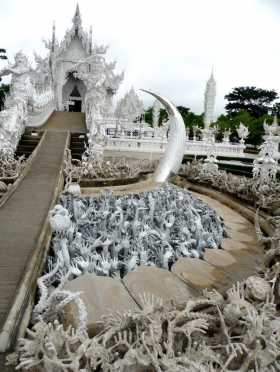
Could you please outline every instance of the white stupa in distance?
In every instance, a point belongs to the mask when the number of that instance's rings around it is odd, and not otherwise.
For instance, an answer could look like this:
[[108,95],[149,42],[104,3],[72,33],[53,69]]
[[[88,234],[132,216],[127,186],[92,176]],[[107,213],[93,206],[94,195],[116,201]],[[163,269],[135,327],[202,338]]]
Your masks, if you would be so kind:
[[210,124],[214,122],[214,113],[216,94],[216,82],[214,78],[213,69],[210,77],[206,84],[206,87],[204,97],[204,129],[209,129]]

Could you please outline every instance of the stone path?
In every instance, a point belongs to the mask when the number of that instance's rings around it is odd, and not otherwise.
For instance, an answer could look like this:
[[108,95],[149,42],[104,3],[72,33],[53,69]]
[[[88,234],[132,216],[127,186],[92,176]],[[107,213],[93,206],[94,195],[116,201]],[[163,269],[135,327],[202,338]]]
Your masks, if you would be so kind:
[[[53,199],[55,190],[57,186],[67,138],[67,132],[56,133],[52,132],[47,132],[39,150],[33,161],[27,174],[12,196],[0,209],[0,333],[15,299],[18,294],[18,290],[31,257],[34,252],[39,249],[39,241],[41,232],[46,220],[50,205]],[[28,294],[28,288],[26,288],[26,294],[24,296]],[[21,319],[15,319],[19,323]],[[22,304],[27,301],[22,300]]]
[[172,271],[187,283],[196,288],[213,288],[224,291],[230,287],[233,282],[243,279],[255,273],[258,266],[262,263],[263,253],[263,246],[257,241],[253,224],[237,212],[214,199],[204,195],[192,192],[194,196],[202,200],[215,210],[224,220],[228,236],[222,242],[222,249],[218,250],[206,250],[204,260],[190,259],[181,259],[172,267]]

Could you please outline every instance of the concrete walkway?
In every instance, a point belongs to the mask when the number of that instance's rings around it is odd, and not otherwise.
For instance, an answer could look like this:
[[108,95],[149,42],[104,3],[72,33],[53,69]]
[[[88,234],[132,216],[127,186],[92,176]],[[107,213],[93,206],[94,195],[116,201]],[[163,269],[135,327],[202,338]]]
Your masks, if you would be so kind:
[[10,199],[0,209],[0,334],[8,315],[22,280],[27,265],[33,252],[39,249],[38,242],[42,228],[45,222],[58,183],[60,171],[67,139],[67,132],[47,132],[44,138],[40,148],[30,167],[29,171]]
[[43,126],[34,129],[41,131],[46,131],[44,130],[53,131],[59,131],[82,132],[86,132],[85,114],[78,112],[54,112]]

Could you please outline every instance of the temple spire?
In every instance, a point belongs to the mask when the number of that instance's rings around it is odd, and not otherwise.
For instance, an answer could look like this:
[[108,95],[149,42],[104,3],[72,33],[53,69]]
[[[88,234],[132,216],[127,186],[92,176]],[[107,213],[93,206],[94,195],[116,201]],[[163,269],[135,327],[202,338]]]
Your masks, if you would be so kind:
[[214,119],[214,110],[216,94],[216,82],[214,78],[213,69],[212,67],[212,69],[211,76],[207,82],[205,91],[204,102],[204,129],[208,129],[211,123],[213,123]]
[[93,33],[92,29],[92,25],[90,26],[89,37],[89,54],[92,54],[92,31]]
[[82,24],[81,17],[80,13],[79,4],[77,3],[75,14],[72,21],[73,21],[73,25],[75,26],[75,29],[78,29],[81,25]]
[[56,29],[55,20],[53,23],[52,32],[52,37],[51,50],[52,54],[55,50],[56,34]]

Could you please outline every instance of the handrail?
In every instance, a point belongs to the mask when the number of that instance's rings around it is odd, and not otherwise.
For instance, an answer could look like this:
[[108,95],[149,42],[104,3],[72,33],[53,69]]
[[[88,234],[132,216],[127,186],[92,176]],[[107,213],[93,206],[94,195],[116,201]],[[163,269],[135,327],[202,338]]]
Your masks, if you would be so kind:
[[[0,333],[0,352],[4,352],[9,349],[16,340],[18,334],[23,334],[28,323],[31,317],[32,307],[29,305],[32,300],[36,289],[37,279],[42,271],[44,262],[51,239],[51,235],[52,235],[48,220],[48,216],[47,215],[45,221],[42,227],[41,232],[37,241],[37,246],[30,255],[27,265],[19,286],[16,291],[14,299],[7,317]],[[70,140],[70,133],[68,130],[64,150],[64,154],[61,162],[60,169],[57,179],[56,186],[54,190],[53,197],[49,207],[49,210],[53,208],[62,189],[64,181],[63,178],[63,167],[66,151],[69,146]],[[21,327],[23,319],[25,324]]]
[[36,157],[40,149],[44,139],[45,135],[45,133],[43,133],[43,134],[40,139],[40,140],[31,154],[27,160],[24,168],[19,176],[16,180],[10,187],[6,193],[4,194],[0,200],[0,207],[1,209],[4,205],[10,198],[16,190],[29,171],[33,162],[33,161]]

